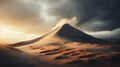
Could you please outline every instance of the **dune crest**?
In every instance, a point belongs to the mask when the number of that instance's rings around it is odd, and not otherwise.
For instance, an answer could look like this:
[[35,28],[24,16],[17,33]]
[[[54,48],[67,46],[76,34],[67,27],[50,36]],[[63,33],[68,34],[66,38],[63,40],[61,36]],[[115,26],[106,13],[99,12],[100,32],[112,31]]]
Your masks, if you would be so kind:
[[15,46],[20,46],[34,44],[35,45],[39,45],[37,44],[41,45],[56,44],[63,44],[69,42],[76,42],[87,43],[102,44],[110,44],[110,42],[100,39],[93,37],[75,28],[68,24],[63,24],[65,25],[60,26],[49,32],[41,37],[37,38],[33,40],[20,42],[19,43],[11,44],[12,47],[12,45]]
[[69,67],[74,67],[74,64],[78,65],[75,67],[89,67],[91,64],[91,67],[96,67],[100,66],[101,67],[105,67],[109,65],[111,67],[115,67],[120,66],[119,64],[120,60],[120,46],[115,44],[111,44],[111,43],[104,40],[93,37],[77,29],[76,29],[68,24],[64,24],[63,26],[58,27],[44,35],[44,36],[28,41],[21,42],[19,43],[13,44],[14,46],[10,45],[31,55],[37,56],[38,60],[41,60],[47,63],[46,65],[48,64],[53,65],[52,67],[56,67],[58,66],[53,66],[56,64],[60,65],[64,65],[62,66],[66,67],[66,65],[69,65]]

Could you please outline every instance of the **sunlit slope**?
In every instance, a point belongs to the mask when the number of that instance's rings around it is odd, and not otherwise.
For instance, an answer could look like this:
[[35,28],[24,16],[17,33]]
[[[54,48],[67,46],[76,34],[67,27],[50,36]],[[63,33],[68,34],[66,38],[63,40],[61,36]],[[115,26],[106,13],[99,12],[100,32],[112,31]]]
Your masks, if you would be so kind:
[[[29,41],[26,42],[32,42],[30,43],[26,45],[32,44],[35,45],[48,45],[53,44],[51,45],[55,44],[59,44],[58,45],[70,42],[74,42],[87,43],[102,44],[110,44],[110,43],[101,39],[98,39],[87,34],[77,29],[76,29],[68,24],[63,24],[65,25],[61,26],[58,27],[46,34],[42,37],[41,36],[40,40],[37,41],[32,43],[33,42]],[[22,43],[24,43],[23,41]],[[17,44],[16,45],[17,47]]]

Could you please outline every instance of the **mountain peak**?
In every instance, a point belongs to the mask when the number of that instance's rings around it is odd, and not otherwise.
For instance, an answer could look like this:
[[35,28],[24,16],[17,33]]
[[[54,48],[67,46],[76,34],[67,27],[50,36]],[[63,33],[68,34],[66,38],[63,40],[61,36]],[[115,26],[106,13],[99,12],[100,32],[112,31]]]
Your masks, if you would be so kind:
[[101,44],[106,43],[104,44],[108,43],[108,42],[101,39],[96,38],[89,35],[73,27],[69,24],[65,23],[67,24],[65,24],[62,26],[60,28],[56,33],[55,35],[56,35],[67,40],[73,41],[76,42],[91,43],[98,43],[100,44],[103,43]]
[[39,38],[34,39],[29,41],[25,41],[14,44],[11,45],[14,46],[15,45],[20,46],[34,43],[37,44],[43,45],[48,44],[59,44],[57,43],[62,44],[66,42],[75,42],[86,43],[90,43],[94,44],[92,43],[97,44],[111,44],[109,42],[104,40],[93,37],[77,29],[73,27],[69,24],[64,24],[64,25],[57,27],[53,30],[43,36]]
[[70,28],[75,29],[77,28],[75,28],[69,24],[67,23],[63,25],[62,24],[61,29],[70,29],[68,28],[72,29]]
[[60,27],[72,27],[70,24],[66,23],[65,24]]

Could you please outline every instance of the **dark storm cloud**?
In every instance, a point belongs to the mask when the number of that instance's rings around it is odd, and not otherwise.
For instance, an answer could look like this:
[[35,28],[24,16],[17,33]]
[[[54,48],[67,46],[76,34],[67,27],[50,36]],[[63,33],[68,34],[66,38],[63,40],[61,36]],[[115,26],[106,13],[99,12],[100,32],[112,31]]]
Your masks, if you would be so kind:
[[113,39],[116,41],[120,39],[120,28],[119,30],[120,26],[120,0],[51,0],[53,1],[49,0],[40,0],[41,2],[46,3],[49,7],[48,11],[49,15],[56,16],[58,20],[65,18],[68,18],[69,19],[75,16],[77,17],[77,21],[78,21],[76,26],[81,30],[83,31],[87,30],[85,31],[91,31],[96,35],[94,35],[90,33],[87,34],[89,34],[99,38],[106,39],[110,41],[113,41]]
[[[87,25],[86,29],[92,30],[94,31],[109,30],[113,30],[120,27],[120,0],[52,0],[54,1],[46,0],[40,0],[48,4],[49,6],[50,4],[50,9],[47,11],[49,11],[51,15],[58,16],[58,18],[70,18],[74,16],[76,16],[77,17],[79,22],[78,23],[77,25],[79,26],[83,26],[81,28]],[[96,21],[100,21],[102,22],[94,22]],[[91,24],[89,27],[88,24]],[[92,25],[93,23],[94,25],[94,26]],[[94,24],[96,23],[96,25]],[[102,24],[104,25],[101,25]],[[92,29],[89,29],[90,28]]]
[[10,18],[15,20],[22,21],[24,21],[20,23],[27,24],[31,24],[31,23],[37,27],[36,25],[38,25],[38,27],[46,29],[45,31],[47,31],[51,29],[53,25],[57,24],[59,20],[63,19],[65,18],[70,19],[76,16],[78,21],[76,26],[81,29],[91,31],[97,31],[112,30],[116,29],[120,27],[120,0],[0,0],[0,18],[3,15],[7,16],[7,18]]

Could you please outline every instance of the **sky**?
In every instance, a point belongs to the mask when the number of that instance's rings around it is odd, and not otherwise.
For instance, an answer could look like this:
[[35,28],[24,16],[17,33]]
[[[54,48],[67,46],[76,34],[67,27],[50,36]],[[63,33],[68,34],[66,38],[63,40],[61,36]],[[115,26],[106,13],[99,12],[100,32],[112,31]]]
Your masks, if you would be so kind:
[[15,26],[11,26],[7,25],[9,26],[5,25],[0,25],[0,43],[5,43],[9,44],[10,43],[14,43],[28,40],[31,40],[35,38],[40,37],[40,35],[39,34],[27,33],[14,27]]
[[[120,39],[120,38],[118,38],[120,35],[120,31],[119,33],[120,27],[120,1],[118,0],[0,0],[0,21],[3,21],[1,22],[0,23],[2,25],[13,26],[20,29],[26,32],[38,33],[41,34],[45,33],[49,31],[55,26],[59,24],[64,23],[69,23],[73,26],[94,36],[96,36],[99,38],[106,38],[104,37],[115,38]],[[109,33],[105,33],[108,32],[109,30]],[[111,34],[112,32],[112,36]],[[99,36],[100,35],[102,36]]]

